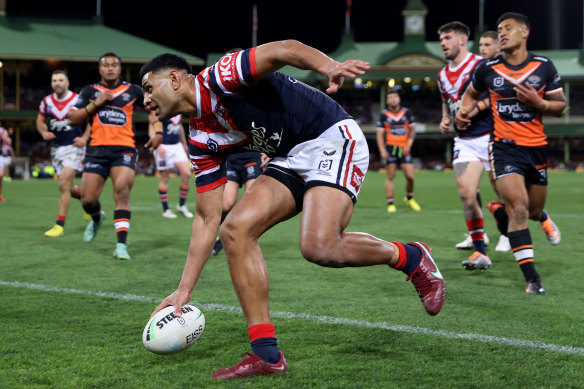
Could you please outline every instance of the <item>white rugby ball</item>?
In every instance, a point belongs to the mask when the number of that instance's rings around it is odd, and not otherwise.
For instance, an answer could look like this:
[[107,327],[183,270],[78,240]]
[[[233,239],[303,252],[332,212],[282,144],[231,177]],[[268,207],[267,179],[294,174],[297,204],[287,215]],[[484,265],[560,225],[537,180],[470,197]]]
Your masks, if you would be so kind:
[[181,307],[182,315],[179,317],[175,316],[173,306],[168,306],[160,311],[150,319],[144,329],[142,338],[144,346],[150,351],[157,354],[172,354],[177,353],[186,349],[193,345],[199,338],[204,330],[205,319],[203,314],[196,306],[186,304]]

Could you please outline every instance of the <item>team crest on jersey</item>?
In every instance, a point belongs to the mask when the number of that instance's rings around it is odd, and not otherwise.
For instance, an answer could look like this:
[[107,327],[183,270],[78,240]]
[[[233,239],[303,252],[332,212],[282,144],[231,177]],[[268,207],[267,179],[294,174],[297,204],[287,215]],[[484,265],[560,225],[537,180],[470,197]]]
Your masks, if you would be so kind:
[[528,77],[528,80],[531,85],[535,88],[537,88],[539,87],[541,83],[541,79],[540,77],[536,75],[531,75],[533,76]]
[[122,100],[124,101],[128,101],[132,98],[131,97],[128,93],[123,93],[121,96]]
[[502,77],[495,77],[493,80],[493,85],[496,87],[501,87],[504,83],[504,78]]
[[364,175],[362,171],[356,166],[353,166],[353,170],[351,180],[351,184],[355,189],[358,193],[363,182]]

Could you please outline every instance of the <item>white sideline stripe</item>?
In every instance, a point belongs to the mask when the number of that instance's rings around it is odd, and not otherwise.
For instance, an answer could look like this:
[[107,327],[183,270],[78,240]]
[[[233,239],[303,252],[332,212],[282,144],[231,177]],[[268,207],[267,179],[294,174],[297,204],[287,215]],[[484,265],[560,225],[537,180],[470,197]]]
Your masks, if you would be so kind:
[[[508,346],[584,356],[584,348],[580,347],[558,345],[536,341],[532,341],[470,333],[459,333],[443,330],[434,330],[420,327],[370,322],[359,320],[280,311],[270,311],[272,317],[291,319],[296,319],[328,324],[336,324],[362,328],[370,328],[417,334],[429,335],[451,339],[469,340],[486,343],[494,343]],[[159,304],[163,299],[151,297],[107,292],[102,292],[56,287],[47,285],[18,282],[0,281],[0,286],[7,286],[53,292],[110,298],[118,300],[154,303]],[[201,304],[194,302],[192,303],[203,310],[207,310],[242,313],[242,308],[219,304]]]

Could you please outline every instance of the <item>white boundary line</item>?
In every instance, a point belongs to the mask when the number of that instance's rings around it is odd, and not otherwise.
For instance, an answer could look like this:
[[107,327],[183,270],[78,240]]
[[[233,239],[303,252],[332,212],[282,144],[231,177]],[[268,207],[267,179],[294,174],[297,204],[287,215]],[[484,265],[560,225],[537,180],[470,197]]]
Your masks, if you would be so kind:
[[[532,341],[470,333],[460,333],[443,330],[434,330],[420,327],[388,324],[384,322],[379,323],[350,319],[280,311],[270,311],[272,317],[303,320],[328,324],[335,324],[363,328],[370,328],[381,329],[399,332],[428,335],[452,339],[458,339],[497,344],[515,347],[584,356],[584,348],[580,347],[558,345],[536,341]],[[126,301],[133,301],[153,303],[160,303],[163,298],[157,298],[127,294],[123,294],[56,287],[47,285],[18,282],[0,281],[0,286],[6,286],[52,292],[109,298]],[[242,313],[241,308],[218,304],[201,304],[194,302],[193,304],[203,310],[207,310]]]

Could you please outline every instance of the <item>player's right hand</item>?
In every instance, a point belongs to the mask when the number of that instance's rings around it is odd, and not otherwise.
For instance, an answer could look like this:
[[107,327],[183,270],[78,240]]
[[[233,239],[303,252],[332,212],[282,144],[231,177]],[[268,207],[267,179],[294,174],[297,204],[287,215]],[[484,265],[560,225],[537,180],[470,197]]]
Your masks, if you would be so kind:
[[43,132],[42,135],[43,140],[48,141],[56,138],[56,135],[54,133],[47,131],[45,132]]
[[101,92],[97,97],[94,102],[94,104],[97,108],[101,107],[113,99],[113,95],[109,92]]
[[386,149],[381,149],[380,152],[381,159],[385,162],[389,158],[389,154]]
[[446,116],[442,118],[442,119],[439,127],[442,134],[451,134],[452,132],[452,130],[450,126],[451,122],[451,118]]
[[174,292],[163,300],[161,304],[158,305],[152,313],[151,317],[164,308],[170,305],[175,308],[174,314],[178,317],[182,315],[181,307],[191,301],[192,295],[192,291],[188,291],[180,288]]

